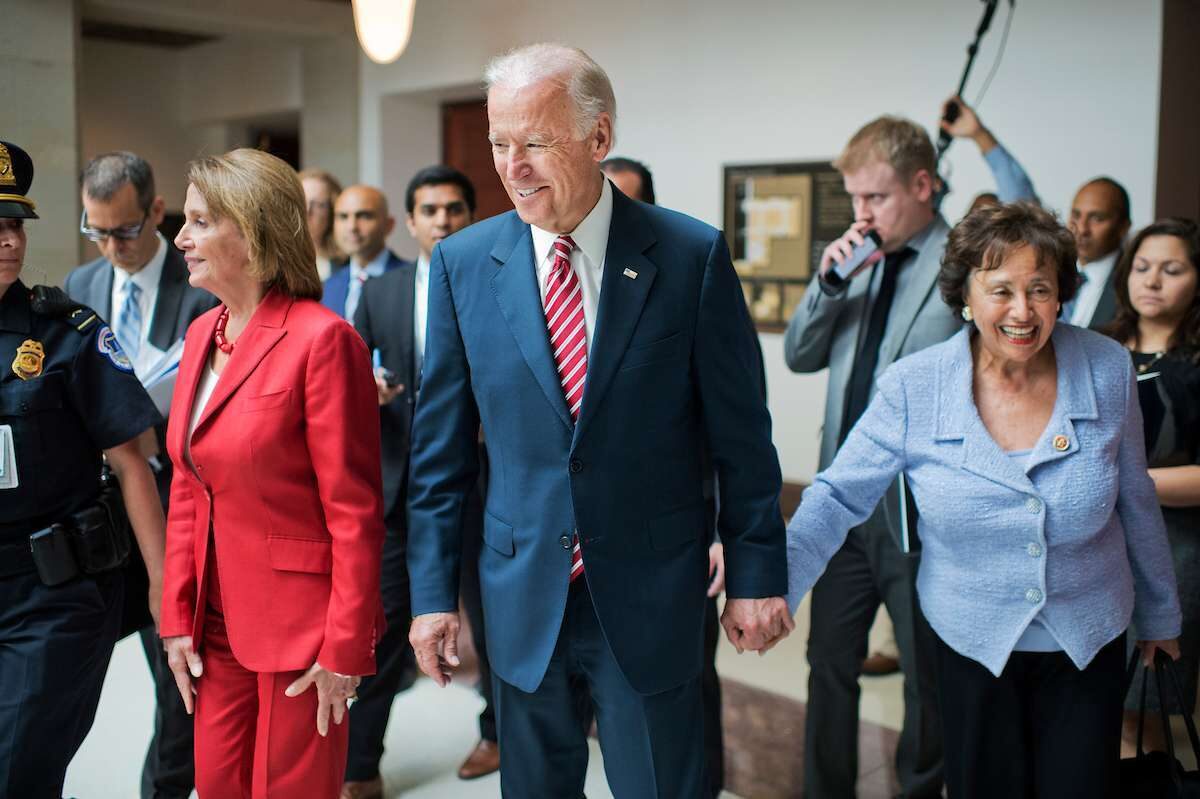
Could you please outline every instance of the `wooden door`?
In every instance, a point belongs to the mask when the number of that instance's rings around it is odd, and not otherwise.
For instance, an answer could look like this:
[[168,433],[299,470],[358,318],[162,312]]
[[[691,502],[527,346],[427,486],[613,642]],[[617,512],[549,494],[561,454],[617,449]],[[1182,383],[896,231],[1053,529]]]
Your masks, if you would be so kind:
[[494,169],[488,138],[488,122],[485,105],[482,99],[464,102],[442,104],[442,162],[463,172],[475,185],[477,202],[476,221],[511,210],[513,207]]

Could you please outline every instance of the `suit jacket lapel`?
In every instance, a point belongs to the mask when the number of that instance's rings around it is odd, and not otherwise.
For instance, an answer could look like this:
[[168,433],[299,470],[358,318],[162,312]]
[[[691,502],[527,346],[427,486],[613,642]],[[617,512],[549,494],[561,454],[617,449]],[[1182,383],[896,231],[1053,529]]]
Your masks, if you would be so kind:
[[550,346],[536,273],[530,229],[513,213],[506,229],[498,238],[491,255],[498,263],[492,278],[491,286],[499,308],[524,358],[554,411],[568,430],[573,427]]
[[185,402],[180,406],[183,410],[173,427],[169,427],[170,435],[169,446],[173,451],[183,452],[184,437],[187,433],[197,390],[204,367],[208,357],[219,312],[215,309],[208,313],[203,322],[192,331],[195,338],[191,346],[185,346],[181,360],[175,389],[174,400],[185,398]]
[[[618,191],[614,190],[612,217],[601,283],[601,293],[588,360],[586,380],[575,440],[579,440],[599,406],[616,372],[636,326],[656,275],[657,268],[643,253],[657,241],[653,231],[635,204]],[[627,276],[626,269],[636,273],[636,277]]]
[[1031,471],[1039,465],[1067,457],[1079,451],[1079,444],[1072,420],[1094,420],[1099,417],[1091,366],[1077,339],[1077,329],[1062,323],[1056,325],[1052,338],[1057,366],[1057,397],[1053,412],[1029,459],[1026,470]]
[[415,284],[416,268],[415,264],[402,263],[399,274],[393,284],[394,290],[393,296],[388,298],[388,307],[394,309],[398,319],[394,328],[397,350],[401,355],[403,366],[399,374],[405,382],[406,391],[414,390],[417,385],[416,358],[414,331],[415,299]]
[[917,255],[917,261],[909,267],[914,271],[905,285],[903,292],[897,296],[888,318],[887,333],[879,355],[878,363],[881,368],[894,362],[917,316],[930,294],[936,290],[942,252],[934,243],[938,230],[947,225],[939,215],[931,225],[926,241]]
[[224,369],[196,427],[197,434],[249,376],[267,354],[285,335],[282,325],[293,300],[277,290],[272,290],[265,297],[236,343],[234,350]]
[[105,260],[101,269],[96,270],[88,290],[88,296],[84,301],[102,318],[111,324],[112,320],[112,294],[115,266],[110,262]]
[[178,325],[187,277],[187,271],[180,253],[169,243],[159,283],[156,301],[152,316],[148,339],[153,346],[164,352],[170,349],[177,337],[176,330]]

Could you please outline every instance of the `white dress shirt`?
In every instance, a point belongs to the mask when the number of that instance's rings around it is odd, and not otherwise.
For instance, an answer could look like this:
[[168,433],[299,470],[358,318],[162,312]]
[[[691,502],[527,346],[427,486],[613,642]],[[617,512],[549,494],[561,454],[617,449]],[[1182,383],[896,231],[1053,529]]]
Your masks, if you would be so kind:
[[[571,267],[580,280],[588,351],[590,355],[601,289],[602,278],[612,216],[612,189],[608,180],[604,180],[599,200],[589,213],[569,235],[576,245],[570,256]],[[537,276],[541,298],[544,306],[547,289],[547,281],[553,266],[553,244],[560,234],[543,230],[535,226],[531,227]]]
[[353,322],[354,316],[361,294],[364,283],[367,278],[383,276],[391,253],[385,246],[373,260],[365,265],[359,265],[353,258],[349,263],[349,284],[344,309],[344,319]]
[[137,355],[132,361],[135,373],[140,377],[144,375],[157,363],[164,353],[149,343],[149,336],[157,299],[158,290],[167,252],[167,243],[161,234],[156,234],[159,244],[155,253],[143,268],[133,275],[114,265],[111,298],[111,318],[118,319],[125,301],[127,284],[132,281],[140,290],[138,302],[142,321]]
[[1120,250],[1084,265],[1077,265],[1079,273],[1087,278],[1080,287],[1072,306],[1071,324],[1083,327],[1089,326],[1114,268]]
[[413,303],[415,371],[419,374],[423,364],[427,326],[428,306],[428,290],[430,262],[425,254],[421,253],[418,258],[416,266],[414,282],[414,305]]

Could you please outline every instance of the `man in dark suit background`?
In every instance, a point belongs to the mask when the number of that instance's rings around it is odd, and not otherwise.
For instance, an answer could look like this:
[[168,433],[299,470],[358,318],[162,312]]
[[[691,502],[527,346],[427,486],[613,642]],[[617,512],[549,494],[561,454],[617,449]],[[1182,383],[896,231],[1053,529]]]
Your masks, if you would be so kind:
[[334,212],[334,235],[340,249],[349,255],[349,259],[343,268],[334,267],[334,271],[324,284],[322,303],[348,321],[353,321],[356,309],[369,278],[380,276],[409,264],[386,247],[386,240],[394,228],[395,220],[389,213],[387,198],[378,188],[365,185],[356,185],[343,190],[336,200]]
[[[96,310],[107,321],[142,379],[183,336],[191,322],[218,302],[210,293],[189,286],[187,267],[180,252],[157,232],[165,211],[164,199],[156,194],[151,165],[131,152],[114,152],[98,156],[88,163],[81,175],[83,214],[80,231],[100,249],[102,256],[71,271],[64,285],[71,298]],[[187,799],[193,788],[192,721],[184,709],[147,608],[130,603],[126,608],[124,631],[137,628],[156,686],[157,707],[153,734],[143,768],[141,791],[143,799]],[[165,423],[143,447],[154,469],[160,497],[166,508],[172,468],[164,453]],[[129,580],[146,584],[145,570],[136,555],[128,568]],[[145,595],[127,592],[130,598]]]
[[1091,179],[1080,188],[1074,197],[1068,219],[1068,226],[1075,238],[1078,255],[1077,264],[1081,285],[1076,297],[1064,307],[1062,318],[1076,326],[1100,329],[1113,319],[1116,311],[1116,296],[1113,282],[1115,267],[1121,256],[1122,245],[1131,225],[1130,200],[1127,190],[1113,178],[1101,176]]
[[[406,562],[406,506],[411,427],[425,347],[430,257],[436,243],[470,224],[475,210],[475,188],[464,174],[440,164],[422,169],[411,179],[406,191],[407,228],[419,245],[419,258],[368,282],[354,315],[354,325],[377,358],[376,378],[381,417],[384,505],[386,532],[381,585],[388,629],[376,648],[377,674],[364,679],[358,690],[358,700],[351,708],[350,742],[346,778],[340,799],[378,799],[384,795],[379,766],[393,695],[404,687],[405,671],[413,665],[407,638],[410,609],[408,572]],[[481,503],[473,502],[463,521],[463,594],[480,663],[481,691],[486,703],[479,720],[481,740],[460,770],[460,776],[471,779],[497,770],[499,761],[476,570],[469,568],[481,545]]]
[[459,523],[478,475],[477,430],[482,423],[490,460],[480,577],[499,728],[502,793],[523,799],[574,799],[582,794],[588,750],[571,683],[582,678],[594,700],[608,783],[617,797],[693,798],[704,794],[700,677],[708,543],[703,493],[705,448],[720,478],[720,528],[726,551],[726,603],[722,624],[738,649],[766,650],[793,627],[780,593],[786,590],[784,536],[778,501],[781,479],[765,404],[755,391],[757,356],[749,319],[722,233],[687,216],[629,200],[605,180],[599,166],[613,144],[615,101],[607,74],[583,51],[558,45],[532,45],[497,58],[487,67],[489,128],[494,164],[517,211],[481,222],[440,243],[432,255],[426,357],[415,421],[409,497],[409,557],[414,619],[410,636],[421,670],[444,686],[457,666]]

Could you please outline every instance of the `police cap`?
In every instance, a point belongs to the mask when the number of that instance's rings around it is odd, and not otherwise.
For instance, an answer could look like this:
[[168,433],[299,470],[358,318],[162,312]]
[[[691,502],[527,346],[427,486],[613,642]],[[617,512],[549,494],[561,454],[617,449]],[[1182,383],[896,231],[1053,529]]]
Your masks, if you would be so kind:
[[37,219],[38,215],[34,211],[35,203],[26,196],[32,183],[34,172],[33,163],[28,153],[18,146],[8,142],[0,141],[0,218],[23,218]]

